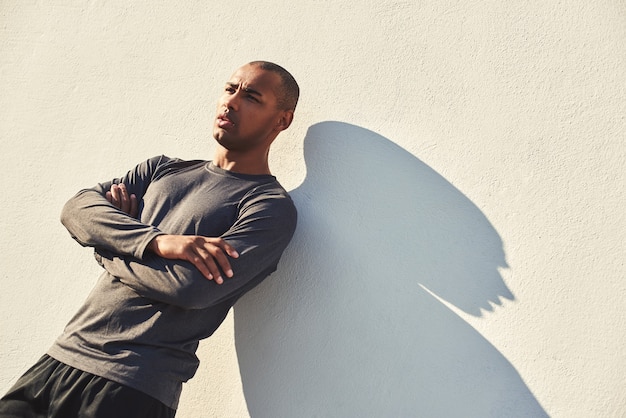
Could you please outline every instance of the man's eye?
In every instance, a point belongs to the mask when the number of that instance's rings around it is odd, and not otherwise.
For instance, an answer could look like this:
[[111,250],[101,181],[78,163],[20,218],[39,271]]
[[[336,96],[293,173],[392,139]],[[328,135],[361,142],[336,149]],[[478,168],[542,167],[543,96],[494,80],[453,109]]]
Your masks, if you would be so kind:
[[255,96],[249,95],[248,94],[247,98],[252,101],[255,102],[257,102],[258,104],[259,101]]
[[234,93],[235,91],[235,89],[231,87],[227,87],[226,86],[225,91],[229,93]]

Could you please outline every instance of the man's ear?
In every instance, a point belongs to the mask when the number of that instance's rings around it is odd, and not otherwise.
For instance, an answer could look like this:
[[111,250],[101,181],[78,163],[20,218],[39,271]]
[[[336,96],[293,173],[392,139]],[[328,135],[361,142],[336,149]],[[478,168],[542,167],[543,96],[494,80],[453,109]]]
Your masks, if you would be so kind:
[[290,125],[292,123],[294,115],[294,111],[292,110],[286,110],[281,113],[280,118],[276,126],[276,129],[280,131],[286,130]]

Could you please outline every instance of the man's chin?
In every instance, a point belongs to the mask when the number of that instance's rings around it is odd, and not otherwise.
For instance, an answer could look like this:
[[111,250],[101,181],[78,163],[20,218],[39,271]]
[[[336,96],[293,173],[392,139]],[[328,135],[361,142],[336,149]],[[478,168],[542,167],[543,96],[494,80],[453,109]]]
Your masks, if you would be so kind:
[[226,131],[218,128],[219,129],[215,129],[213,133],[213,137],[217,142],[221,144],[227,142],[228,142],[228,135]]
[[226,135],[214,135],[214,138],[216,141],[221,147],[230,151],[241,151],[241,150],[237,143],[230,138]]

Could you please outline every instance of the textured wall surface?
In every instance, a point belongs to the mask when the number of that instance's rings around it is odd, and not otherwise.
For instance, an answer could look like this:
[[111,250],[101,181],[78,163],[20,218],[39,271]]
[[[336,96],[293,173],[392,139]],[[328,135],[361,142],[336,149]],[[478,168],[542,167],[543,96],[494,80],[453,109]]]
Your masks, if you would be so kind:
[[293,195],[300,212],[299,228],[276,274],[240,301],[219,332],[200,346],[201,368],[184,390],[178,417],[598,417],[626,416],[625,258],[626,4],[622,1],[313,1],[56,1],[6,1],[0,2],[0,194],[0,280],[0,389],[2,393],[45,351],[90,290],[100,271],[89,251],[72,241],[57,219],[63,203],[79,189],[122,174],[138,162],[157,154],[210,160],[214,147],[209,131],[218,92],[235,67],[256,58],[281,63],[297,77],[303,93],[294,125],[277,140],[271,157],[274,173]]

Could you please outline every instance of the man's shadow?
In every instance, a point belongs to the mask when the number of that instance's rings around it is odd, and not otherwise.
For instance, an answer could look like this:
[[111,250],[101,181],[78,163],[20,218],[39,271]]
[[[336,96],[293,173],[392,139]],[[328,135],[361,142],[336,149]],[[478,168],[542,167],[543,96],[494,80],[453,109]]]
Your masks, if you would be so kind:
[[235,305],[235,339],[244,393],[251,418],[308,417],[540,417],[546,414],[510,362],[493,345],[443,303],[442,299],[471,315],[480,316],[505,300],[515,299],[497,271],[507,267],[502,242],[497,232],[478,208],[454,186],[414,156],[377,133],[341,122],[323,122],[309,128],[303,145],[307,174],[302,184],[291,192],[299,211],[298,231],[280,263],[279,271],[245,297],[245,302]]

